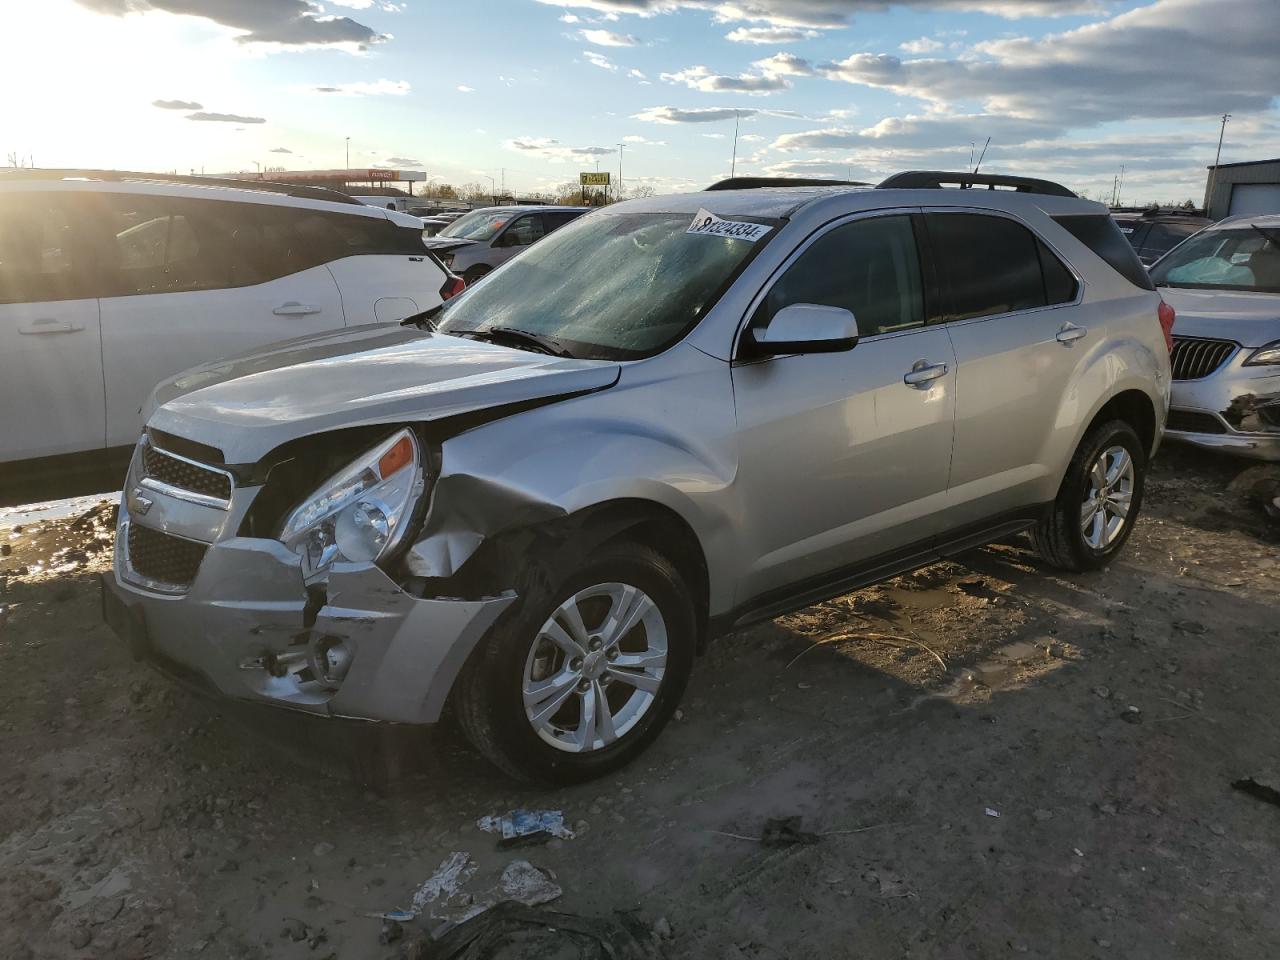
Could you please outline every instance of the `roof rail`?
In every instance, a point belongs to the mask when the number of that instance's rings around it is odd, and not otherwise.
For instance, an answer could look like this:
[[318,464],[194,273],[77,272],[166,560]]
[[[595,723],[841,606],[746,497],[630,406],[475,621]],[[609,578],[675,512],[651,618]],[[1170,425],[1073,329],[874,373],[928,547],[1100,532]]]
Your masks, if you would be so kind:
[[1007,175],[933,171],[907,171],[891,176],[877,185],[878,189],[939,189],[947,185],[953,185],[962,189],[971,189],[977,186],[986,186],[989,190],[1008,188],[1021,193],[1070,197],[1077,197],[1074,192],[1055,182],[1039,179]]
[[743,177],[724,178],[704,189],[710,191],[780,187],[827,186],[870,186],[866,183],[857,181],[807,178],[766,177]]
[[114,170],[49,168],[10,168],[0,170],[0,177],[12,180],[90,179],[112,182],[143,181],[208,186],[218,186],[280,194],[298,198],[359,205],[363,204],[349,195],[323,187],[307,186],[261,180],[211,176],[152,173]]

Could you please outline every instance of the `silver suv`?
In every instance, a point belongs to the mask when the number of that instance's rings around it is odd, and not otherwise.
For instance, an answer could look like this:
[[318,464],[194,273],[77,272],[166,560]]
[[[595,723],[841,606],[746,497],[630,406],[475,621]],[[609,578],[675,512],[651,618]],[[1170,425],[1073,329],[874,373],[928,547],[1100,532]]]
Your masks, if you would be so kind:
[[429,725],[450,706],[477,749],[510,774],[564,782],[591,778],[629,761],[654,740],[674,710],[707,639],[1025,529],[1051,567],[1080,571],[1109,564],[1126,541],[1141,505],[1145,467],[1161,438],[1170,392],[1170,316],[1106,209],[1047,181],[913,172],[868,189],[820,187],[719,190],[618,203],[567,226],[413,326],[367,328],[283,343],[268,351],[195,369],[158,388],[127,479],[119,517],[115,573],[106,579],[105,615],[139,652],[170,672],[220,694],[328,716]]

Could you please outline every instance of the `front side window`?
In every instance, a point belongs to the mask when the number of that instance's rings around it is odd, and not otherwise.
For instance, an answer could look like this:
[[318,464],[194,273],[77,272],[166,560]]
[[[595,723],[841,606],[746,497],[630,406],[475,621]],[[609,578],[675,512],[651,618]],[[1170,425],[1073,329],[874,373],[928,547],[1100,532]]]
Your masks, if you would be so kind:
[[1152,281],[1159,286],[1280,293],[1280,228],[1248,225],[1232,226],[1228,228],[1205,231],[1178,247],[1156,265],[1151,272]]
[[76,223],[67,204],[58,196],[51,194],[17,194],[0,198],[0,303],[55,301],[97,296],[84,274],[94,259],[85,246],[88,234]]
[[799,303],[833,306],[851,310],[857,322],[860,338],[924,325],[924,297],[917,247],[911,221],[907,216],[887,216],[851,222],[833,229],[811,244],[773,285],[753,320],[753,327],[761,326],[783,307]]
[[438,236],[483,242],[492,239],[512,218],[512,213],[507,210],[479,210],[464,215],[439,232]]
[[476,336],[514,329],[553,339],[574,356],[608,359],[634,359],[658,353],[686,335],[720,297],[749,259],[777,233],[775,221],[764,221],[775,228],[759,240],[688,233],[692,218],[690,213],[614,213],[602,210],[560,229],[445,305],[437,328],[451,335]]
[[501,239],[504,246],[527,246],[542,238],[544,234],[544,228],[541,214],[524,215],[517,220],[506,230]]

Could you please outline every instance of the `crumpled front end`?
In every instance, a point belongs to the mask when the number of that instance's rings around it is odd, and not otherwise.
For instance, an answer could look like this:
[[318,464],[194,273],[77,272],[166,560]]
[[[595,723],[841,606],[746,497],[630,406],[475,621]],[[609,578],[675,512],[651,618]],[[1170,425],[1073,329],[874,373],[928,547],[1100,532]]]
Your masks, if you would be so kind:
[[1280,460],[1280,369],[1276,366],[1249,366],[1245,362],[1253,351],[1231,341],[1208,338],[1176,337],[1173,370],[1174,380],[1166,433],[1167,438],[1204,448],[1262,460]]
[[115,570],[104,579],[104,613],[140,656],[189,682],[226,696],[331,716],[418,724],[436,722],[456,675],[479,639],[516,597],[511,593],[471,601],[413,597],[374,563],[335,563],[325,583],[305,585],[301,558],[277,540],[238,534],[263,485],[242,482],[228,469],[158,448],[144,438],[134,456],[120,509]]

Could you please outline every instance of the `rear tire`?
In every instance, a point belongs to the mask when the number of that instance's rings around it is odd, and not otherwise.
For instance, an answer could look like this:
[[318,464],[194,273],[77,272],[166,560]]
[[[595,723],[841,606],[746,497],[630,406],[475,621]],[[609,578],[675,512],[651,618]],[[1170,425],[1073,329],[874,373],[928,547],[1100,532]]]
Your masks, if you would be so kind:
[[1110,563],[1126,543],[1140,512],[1146,472],[1146,452],[1135,430],[1124,420],[1112,420],[1094,426],[1086,433],[1068,467],[1056,499],[1049,512],[1031,531],[1032,544],[1043,560],[1051,566],[1073,572],[1101,569]]
[[[603,545],[575,570],[548,587],[534,588],[489,632],[468,660],[452,694],[461,730],[480,753],[509,775],[520,779],[565,784],[591,780],[627,764],[652,743],[675,711],[692,669],[696,636],[694,604],[678,572],[664,557],[644,545],[623,542]],[[622,622],[612,631],[615,616]]]

